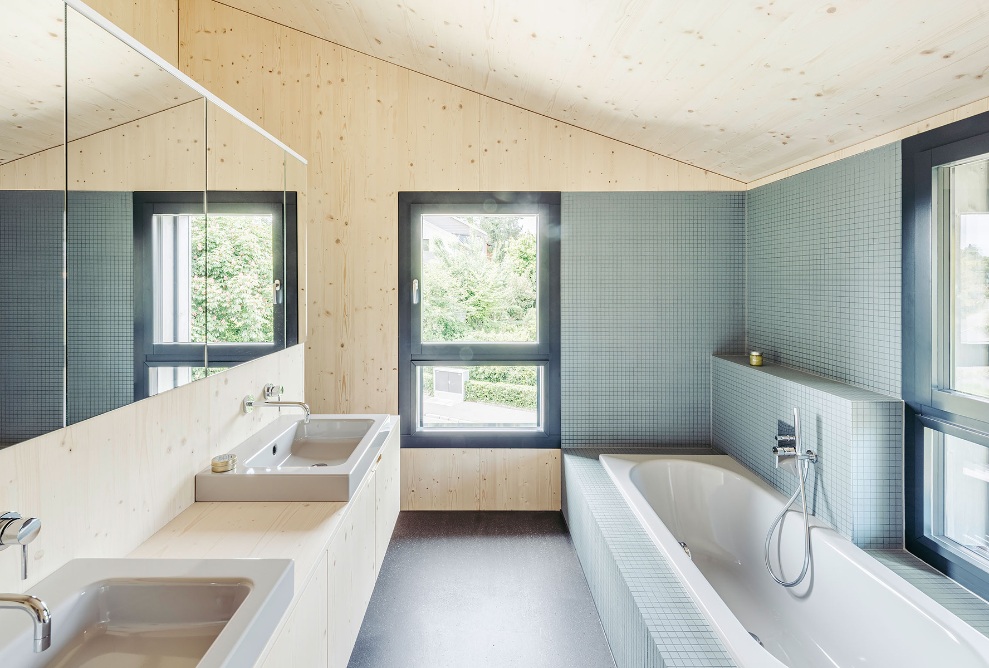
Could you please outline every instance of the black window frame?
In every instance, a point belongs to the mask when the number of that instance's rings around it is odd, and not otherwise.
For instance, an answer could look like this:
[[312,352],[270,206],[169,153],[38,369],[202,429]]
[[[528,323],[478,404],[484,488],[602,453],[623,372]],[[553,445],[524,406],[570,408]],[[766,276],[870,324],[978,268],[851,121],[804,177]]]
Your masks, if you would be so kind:
[[[169,192],[133,192],[134,228],[134,397],[136,401],[150,396],[149,368],[156,367],[228,368],[281,350],[298,343],[298,273],[297,192],[288,191],[205,191],[173,191]],[[215,207],[220,213],[239,214],[261,213],[273,215],[274,276],[282,281],[282,302],[273,305],[275,321],[273,343],[154,343],[153,219],[156,214],[175,213],[177,206],[194,215],[204,215]]]
[[[398,372],[399,376],[398,393],[402,448],[512,448],[557,449],[561,448],[560,362],[560,192],[535,192],[400,192],[398,196],[399,244],[398,287],[399,326]],[[532,344],[459,343],[422,345],[418,337],[420,323],[413,318],[412,281],[419,278],[421,254],[413,252],[413,244],[421,237],[417,217],[423,207],[436,212],[475,213],[479,215],[494,215],[538,212],[540,216],[539,235],[539,342]],[[444,364],[490,366],[521,364],[537,364],[543,367],[543,430],[496,430],[416,431],[416,367]]]
[[[943,367],[945,351],[936,348],[944,324],[935,311],[934,280],[941,264],[936,238],[941,232],[934,210],[935,169],[939,166],[989,153],[989,113],[984,113],[905,139],[902,143],[902,280],[903,399],[905,403],[904,458],[905,546],[911,552],[982,597],[989,597],[989,561],[982,562],[949,543],[928,534],[929,487],[926,475],[925,429],[959,438],[989,448],[989,402],[955,394],[937,387],[936,365]],[[942,280],[938,289],[945,291]]]

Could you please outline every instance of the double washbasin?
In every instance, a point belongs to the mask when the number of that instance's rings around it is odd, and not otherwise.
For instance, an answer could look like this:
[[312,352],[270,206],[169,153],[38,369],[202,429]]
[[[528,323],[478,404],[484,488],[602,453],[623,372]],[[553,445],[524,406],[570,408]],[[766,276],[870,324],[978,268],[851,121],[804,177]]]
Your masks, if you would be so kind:
[[236,466],[231,470],[219,473],[208,467],[196,475],[196,501],[349,501],[372,464],[380,448],[393,429],[397,429],[397,417],[384,414],[353,415],[312,415],[308,421],[296,416],[281,416],[228,453],[236,456]]
[[51,614],[50,647],[43,652],[34,652],[34,619],[16,610],[0,609],[0,666],[30,668],[238,668],[255,664],[293,598],[293,562],[285,559],[232,560],[136,559],[80,559],[71,561],[31,589],[30,594],[45,601]]

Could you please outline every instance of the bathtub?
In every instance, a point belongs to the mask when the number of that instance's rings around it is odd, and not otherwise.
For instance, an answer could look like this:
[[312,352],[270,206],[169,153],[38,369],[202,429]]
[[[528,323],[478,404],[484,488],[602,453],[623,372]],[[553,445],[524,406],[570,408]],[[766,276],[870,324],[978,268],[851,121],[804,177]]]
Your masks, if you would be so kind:
[[[811,520],[812,566],[805,581],[790,590],[775,583],[765,569],[763,552],[766,531],[786,499],[730,457],[721,455],[675,456],[600,455],[600,461],[628,503],[739,666],[809,668],[946,666],[961,668],[989,666],[989,640],[830,528]],[[798,502],[785,521],[782,541],[772,549],[775,570],[792,579],[799,573],[803,557],[803,524]],[[689,548],[691,556],[678,544],[682,541]]]

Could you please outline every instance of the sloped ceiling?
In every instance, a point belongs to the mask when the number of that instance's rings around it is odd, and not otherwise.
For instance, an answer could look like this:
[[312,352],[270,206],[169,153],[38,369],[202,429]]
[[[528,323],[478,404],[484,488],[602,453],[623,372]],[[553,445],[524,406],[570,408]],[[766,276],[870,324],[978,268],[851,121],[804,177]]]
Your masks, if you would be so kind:
[[799,0],[221,0],[225,4],[526,109],[747,182],[989,96],[989,4],[983,0],[837,0],[833,2]]
[[[70,141],[197,99],[199,94],[74,10],[66,10],[61,0],[32,0],[28,2],[0,2],[0,106],[0,164],[62,144],[67,136]],[[65,104],[71,109],[66,124]]]

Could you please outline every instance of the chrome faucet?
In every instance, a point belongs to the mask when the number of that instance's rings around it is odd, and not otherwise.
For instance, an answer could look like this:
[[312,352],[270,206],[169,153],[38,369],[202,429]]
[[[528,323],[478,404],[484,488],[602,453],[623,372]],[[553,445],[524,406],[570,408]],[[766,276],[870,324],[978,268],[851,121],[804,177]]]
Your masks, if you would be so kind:
[[0,594],[0,608],[19,609],[30,614],[34,623],[34,652],[39,653],[49,649],[51,642],[51,614],[45,602],[33,596],[24,594]]
[[794,407],[793,412],[794,430],[794,434],[778,434],[775,438],[777,444],[772,448],[776,468],[780,468],[785,463],[789,461],[809,461],[816,464],[817,456],[811,449],[801,453],[800,446],[800,425],[798,408]]
[[21,580],[27,580],[28,544],[36,538],[41,528],[41,520],[36,518],[23,518],[18,512],[5,512],[0,517],[0,551],[18,544],[21,548]]
[[[41,528],[41,521],[36,518],[23,518],[18,512],[5,512],[0,517],[0,551],[15,545],[21,545],[21,579],[27,579],[27,564],[28,544],[36,538]],[[24,594],[0,594],[0,608],[10,608],[23,610],[32,616],[34,623],[34,652],[39,653],[48,649],[51,643],[51,616],[46,603],[36,597]]]
[[281,394],[284,390],[284,386],[278,386],[270,383],[265,385],[264,390],[264,401],[257,401],[253,395],[246,395],[243,401],[243,409],[246,414],[250,414],[256,407],[274,407],[278,408],[287,407],[292,407],[301,408],[305,414],[304,422],[308,423],[310,419],[311,413],[310,407],[307,403],[299,401],[281,401]]

